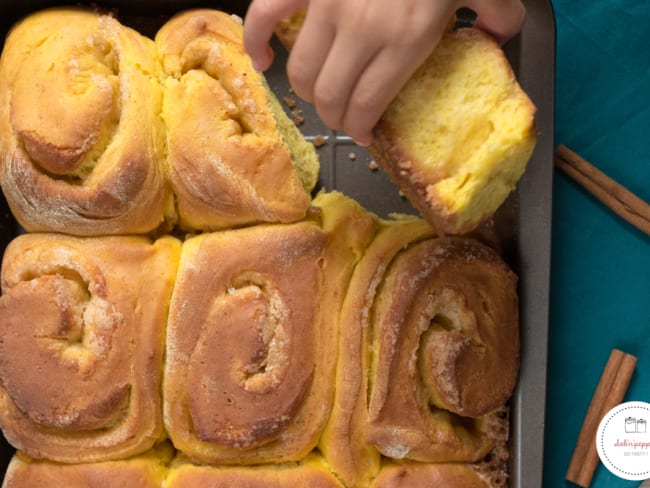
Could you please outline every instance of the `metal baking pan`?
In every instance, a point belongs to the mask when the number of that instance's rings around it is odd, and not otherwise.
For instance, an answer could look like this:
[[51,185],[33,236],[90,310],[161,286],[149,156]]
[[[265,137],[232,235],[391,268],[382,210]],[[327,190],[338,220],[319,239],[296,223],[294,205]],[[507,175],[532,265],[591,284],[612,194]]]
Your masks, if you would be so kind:
[[[522,86],[537,106],[538,143],[518,188],[497,213],[496,222],[503,245],[504,257],[519,276],[521,331],[521,366],[519,383],[512,399],[512,412],[510,486],[514,488],[537,488],[542,486],[543,446],[546,382],[548,313],[550,265],[552,180],[555,35],[555,22],[550,0],[526,0],[527,20],[521,33],[506,44],[504,48]],[[327,129],[319,120],[313,108],[292,95],[284,71],[286,52],[276,43],[276,62],[267,74],[270,86],[281,100],[288,96],[295,100],[305,121],[299,126],[308,139],[323,137],[325,142],[318,150],[322,166],[319,187],[340,190],[380,216],[387,216],[390,212],[415,213],[382,170],[371,170],[368,165],[372,158],[342,133]],[[186,8],[209,7],[244,15],[247,3],[240,0],[200,2],[185,0],[116,0],[91,2],[96,5],[116,9],[119,20],[151,37],[171,14]],[[80,3],[27,0],[22,2],[0,1],[0,32],[3,38],[9,27],[20,17],[30,12],[48,6]],[[7,243],[21,232],[0,193],[0,252],[4,252]],[[14,451],[0,435],[0,471],[3,477],[8,462]]]

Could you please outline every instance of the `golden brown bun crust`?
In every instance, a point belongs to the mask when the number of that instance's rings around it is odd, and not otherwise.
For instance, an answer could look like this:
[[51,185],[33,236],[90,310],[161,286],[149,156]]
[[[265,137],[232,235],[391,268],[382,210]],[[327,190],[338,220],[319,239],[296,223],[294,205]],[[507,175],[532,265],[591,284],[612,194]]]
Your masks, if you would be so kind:
[[493,215],[516,185],[523,172],[535,146],[536,136],[534,122],[535,106],[520,87],[502,50],[488,34],[473,28],[463,28],[445,34],[432,54],[405,85],[383,115],[374,130],[375,139],[368,149],[371,154],[418,211],[442,234],[467,234]]
[[385,466],[369,488],[431,488],[435,487],[454,488],[488,488],[492,487],[476,471],[467,465],[459,464],[427,464],[406,463]]
[[85,462],[121,458],[139,453],[151,447],[162,435],[160,386],[164,345],[164,326],[180,245],[175,239],[166,236],[153,244],[144,238],[112,237],[86,239],[49,234],[31,234],[18,237],[7,248],[3,260],[0,310],[0,424],[7,439],[17,448],[34,457],[63,462]]
[[171,194],[165,181],[161,161],[163,146],[163,129],[160,117],[162,94],[157,77],[158,69],[153,42],[110,17],[87,10],[61,8],[38,12],[16,24],[6,40],[0,63],[0,149],[3,160],[0,166],[0,183],[14,216],[28,231],[49,231],[83,235],[146,233],[160,226],[171,209]]
[[368,428],[367,411],[368,372],[370,365],[368,346],[372,323],[369,314],[377,288],[380,284],[383,271],[394,255],[411,241],[431,236],[432,228],[420,219],[410,218],[399,225],[385,227],[377,219],[374,223],[374,235],[355,269],[350,281],[341,312],[341,326],[336,381],[335,402],[319,446],[332,468],[348,487],[366,487],[379,471],[381,459],[379,451],[367,441]]
[[357,365],[362,356],[360,344],[356,334],[360,329],[347,327],[342,320],[344,316],[344,304],[351,279],[368,246],[373,239],[378,229],[376,218],[364,210],[358,203],[338,192],[322,193],[314,199],[314,206],[320,209],[324,229],[329,233],[328,252],[326,259],[326,271],[332,267],[339,272],[339,278],[327,280],[333,284],[328,287],[336,298],[325,305],[328,315],[333,316],[341,326],[335,352],[329,356],[334,367],[330,376],[335,387],[334,400],[327,424],[320,439],[319,448],[325,456],[330,467],[345,485],[351,487],[364,484],[375,475],[379,467],[379,455],[373,447],[367,445],[357,416],[365,406],[357,400],[362,383],[363,375]]
[[232,16],[213,10],[194,10],[179,14],[162,27],[156,36],[156,43],[165,70],[163,116],[167,128],[167,142],[170,177],[177,199],[181,226],[188,229],[220,229],[258,222],[292,222],[304,217],[311,199],[304,188],[299,174],[294,167],[291,154],[280,132],[269,101],[270,94],[261,75],[255,71],[243,48],[242,27]]
[[[324,343],[335,339],[321,335],[320,299],[323,295],[323,256],[326,236],[313,221],[295,224],[261,226],[198,236],[185,242],[171,305],[168,327],[164,394],[165,420],[167,429],[176,447],[192,458],[204,462],[246,464],[299,459],[314,447],[331,404],[332,386],[331,376],[322,375]],[[214,360],[215,350],[225,351],[219,361]]]
[[166,487],[171,488],[199,487],[226,488],[236,487],[249,488],[345,488],[317,456],[311,456],[299,464],[277,465],[272,465],[253,467],[214,467],[185,464],[172,468],[168,477]]
[[165,463],[169,461],[172,449],[168,449],[164,456],[148,455],[121,461],[112,461],[84,464],[60,464],[47,461],[40,461],[34,460],[21,453],[15,454],[9,465],[4,479],[3,488],[32,488],[36,487],[95,488],[159,488],[164,481],[167,473]]
[[382,287],[373,304],[373,359],[371,388],[369,402],[370,441],[386,456],[398,459],[405,458],[426,462],[463,461],[479,461],[495,444],[495,426],[500,423],[493,412],[507,402],[515,385],[519,364],[518,317],[516,277],[494,251],[476,241],[464,238],[435,238],[416,243],[396,257],[383,279]]

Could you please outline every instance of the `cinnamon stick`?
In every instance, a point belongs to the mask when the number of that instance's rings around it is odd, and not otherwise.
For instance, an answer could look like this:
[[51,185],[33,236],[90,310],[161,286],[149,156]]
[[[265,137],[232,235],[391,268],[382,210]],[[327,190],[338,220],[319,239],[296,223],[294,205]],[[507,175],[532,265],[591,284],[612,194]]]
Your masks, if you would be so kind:
[[576,182],[588,191],[606,206],[622,218],[650,236],[650,205],[631,192],[564,145],[559,145],[556,149],[554,161],[556,166]]
[[599,424],[607,412],[622,402],[628,387],[638,358],[614,348],[611,353],[593,396],[579,434],[573,454],[565,477],[569,481],[585,488],[589,487],[595,471],[599,463],[599,459],[595,441]]

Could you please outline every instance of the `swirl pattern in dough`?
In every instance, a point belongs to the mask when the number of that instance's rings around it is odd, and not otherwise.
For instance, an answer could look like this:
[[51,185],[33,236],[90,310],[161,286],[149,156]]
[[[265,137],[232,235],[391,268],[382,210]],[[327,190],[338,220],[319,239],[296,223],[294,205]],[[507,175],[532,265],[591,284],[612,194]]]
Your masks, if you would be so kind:
[[169,174],[177,201],[180,225],[187,229],[215,230],[262,222],[294,222],[304,217],[310,203],[309,192],[316,183],[318,164],[314,147],[303,139],[295,125],[291,123],[261,75],[253,69],[250,59],[244,51],[242,25],[231,16],[214,10],[193,10],[176,15],[158,31],[155,40],[164,68],[164,99],[162,116],[166,124]]
[[80,238],[49,234],[30,234],[17,237],[8,247],[3,260],[0,308],[0,425],[8,441],[31,457],[69,463],[97,461],[121,458],[139,453],[151,447],[163,435],[160,390],[164,344],[164,325],[181,243],[174,238],[164,237],[153,243],[144,238],[127,237]]
[[171,196],[162,166],[164,135],[160,116],[162,93],[158,79],[159,68],[153,42],[109,16],[88,10],[60,8],[42,11],[27,17],[13,27],[4,45],[0,67],[0,183],[14,216],[27,231],[55,232],[83,235],[147,233],[157,228],[173,210]]
[[515,275],[494,251],[476,241],[465,238],[435,238],[411,244],[392,261],[383,278],[372,308],[372,356],[369,401],[369,440],[386,456],[397,459],[406,458],[424,462],[479,461],[503,438],[499,420],[515,385],[519,363],[518,306]]
[[326,375],[325,353],[331,350],[333,339],[324,334],[320,300],[323,295],[323,272],[326,235],[316,223],[307,221],[296,224],[266,225],[200,235],[184,242],[178,276],[172,299],[168,327],[164,393],[165,424],[177,449],[202,462],[245,464],[299,459],[314,447],[329,409],[332,393],[331,378]]
[[392,258],[411,242],[433,236],[433,232],[430,226],[420,219],[404,217],[396,221],[381,221],[373,216],[372,240],[365,249],[352,274],[341,309],[339,348],[337,364],[335,398],[334,405],[321,439],[319,446],[332,468],[348,487],[366,487],[381,469],[381,455],[375,446],[368,442],[368,398],[370,359],[370,336],[372,329],[372,319],[371,312],[375,296],[386,269]]
[[508,426],[506,402],[514,386],[518,367],[518,320],[516,278],[495,251],[471,238],[437,238],[431,226],[419,218],[402,216],[389,220],[377,220],[376,233],[353,272],[340,315],[340,335],[334,406],[318,446],[333,470],[350,487],[367,487],[382,471],[385,459],[402,460],[410,459],[429,463],[462,462],[472,464],[471,469],[489,453],[495,459],[493,471],[506,472]]

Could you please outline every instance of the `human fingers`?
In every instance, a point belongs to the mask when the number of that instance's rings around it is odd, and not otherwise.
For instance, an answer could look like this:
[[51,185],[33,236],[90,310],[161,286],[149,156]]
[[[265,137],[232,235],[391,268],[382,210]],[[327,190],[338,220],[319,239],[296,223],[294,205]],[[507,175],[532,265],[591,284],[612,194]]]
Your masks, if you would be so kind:
[[[289,66],[289,76],[298,94],[302,95],[301,88],[309,92],[305,97],[313,102],[320,118],[328,127],[335,129],[343,129],[343,120],[348,102],[359,78],[370,62],[389,40],[383,34],[364,35],[366,25],[373,25],[375,32],[382,24],[368,5],[362,8],[363,1],[358,1],[354,4],[342,5],[338,16],[330,18],[333,27],[327,31],[331,37],[329,50],[325,44],[315,54],[310,37],[304,36],[305,58],[309,57],[308,66],[314,66],[307,76],[305,65],[298,61],[298,51],[292,52],[297,56],[289,62],[297,61]],[[329,2],[314,2],[310,7],[308,14],[312,13],[322,27],[327,12],[317,12],[321,5],[327,6]],[[306,23],[303,33],[312,32]],[[375,7],[384,0],[374,0]]]
[[[417,1],[404,2],[405,6],[413,8],[400,11],[385,10],[393,23],[384,22],[386,35],[373,56],[362,68],[342,108],[341,121],[338,125],[360,145],[369,145],[372,141],[374,127],[385,110],[414,72],[424,61],[438,42],[455,7],[455,2],[421,2]],[[324,69],[316,88],[330,85],[326,77],[326,73]],[[410,15],[404,12],[410,10]]]
[[363,48],[355,49],[351,48],[358,40],[346,34],[337,35],[328,54],[322,65],[317,77],[313,82],[313,102],[320,118],[329,128],[338,129],[343,129],[343,119],[348,101],[359,78],[368,64],[375,55],[379,47],[373,43],[364,44]]
[[358,44],[358,40],[346,35],[337,36],[333,45],[314,85],[314,104],[321,120],[332,129],[344,129],[344,117],[348,108],[350,99],[361,76],[381,48],[373,43],[365,44],[362,49],[352,49],[355,40]]
[[[423,50],[415,56],[412,51],[406,54],[396,49],[384,49],[378,53],[362,72],[346,104],[341,127],[358,145],[367,146],[373,141],[373,129],[389,105],[416,69],[425,59],[429,51]],[[402,63],[396,63],[395,59],[403,59]]]
[[395,95],[437,43],[456,5],[456,0],[404,0],[400,9],[395,9],[392,0],[311,0],[305,22],[290,55],[287,70],[292,87],[301,98],[314,103],[321,119],[330,127],[345,130],[362,145],[372,141],[372,128]]
[[500,43],[504,43],[520,31],[524,22],[526,10],[524,4],[519,0],[467,0],[463,5],[471,9],[478,15],[474,25],[488,32],[496,38]]
[[333,12],[321,11],[319,2],[313,2],[307,11],[303,25],[288,57],[286,69],[288,78],[292,88],[298,96],[310,103],[314,103],[314,85],[329,54],[336,35],[336,19],[331,17]]
[[309,0],[252,0],[246,14],[244,22],[244,46],[251,59],[256,70],[263,71],[269,68],[273,61],[274,55],[269,42],[279,21],[306,5]]

